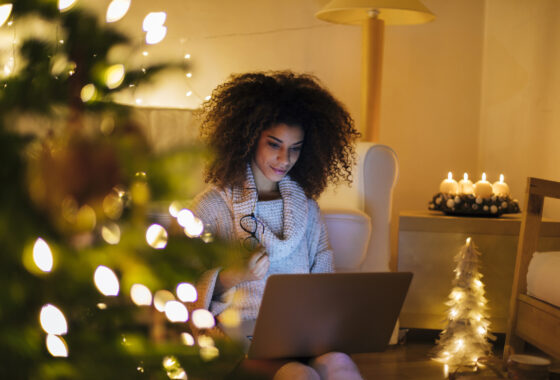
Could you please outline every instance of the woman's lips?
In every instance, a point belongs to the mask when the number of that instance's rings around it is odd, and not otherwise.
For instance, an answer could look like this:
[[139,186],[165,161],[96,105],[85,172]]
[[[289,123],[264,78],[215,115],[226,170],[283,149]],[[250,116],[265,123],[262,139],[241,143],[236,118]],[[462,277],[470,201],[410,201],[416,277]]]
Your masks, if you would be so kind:
[[273,167],[270,168],[276,173],[274,174],[280,175],[284,175],[286,172],[286,170],[283,170],[277,169]]

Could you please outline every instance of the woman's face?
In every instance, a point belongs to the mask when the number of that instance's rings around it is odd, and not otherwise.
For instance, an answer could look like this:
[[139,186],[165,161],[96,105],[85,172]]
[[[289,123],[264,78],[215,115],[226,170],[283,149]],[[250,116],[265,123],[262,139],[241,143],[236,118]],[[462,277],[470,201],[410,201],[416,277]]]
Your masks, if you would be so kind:
[[302,128],[296,125],[276,124],[262,132],[258,140],[254,159],[254,163],[268,181],[279,182],[290,170],[298,160],[303,145],[304,135]]

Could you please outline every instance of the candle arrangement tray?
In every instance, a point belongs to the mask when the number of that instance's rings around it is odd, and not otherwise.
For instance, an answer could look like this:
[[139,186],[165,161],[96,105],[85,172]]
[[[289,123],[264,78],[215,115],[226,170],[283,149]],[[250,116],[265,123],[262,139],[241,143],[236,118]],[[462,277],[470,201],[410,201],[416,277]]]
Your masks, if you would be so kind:
[[486,198],[476,197],[472,194],[463,194],[455,195],[440,192],[434,195],[428,207],[431,210],[441,211],[448,215],[471,216],[497,217],[505,213],[520,213],[519,205],[517,200],[510,197],[511,196],[496,195]]

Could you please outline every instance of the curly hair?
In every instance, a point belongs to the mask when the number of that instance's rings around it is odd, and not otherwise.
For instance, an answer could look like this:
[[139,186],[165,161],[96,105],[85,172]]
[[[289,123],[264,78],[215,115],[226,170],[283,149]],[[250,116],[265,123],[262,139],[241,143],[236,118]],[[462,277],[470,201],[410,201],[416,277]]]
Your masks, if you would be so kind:
[[300,185],[308,197],[316,199],[329,183],[352,182],[351,172],[355,159],[355,142],[360,135],[355,129],[353,120],[343,105],[338,101],[322,86],[317,78],[308,74],[297,74],[290,71],[260,72],[232,75],[228,81],[220,85],[214,90],[210,99],[204,103],[198,115],[201,119],[201,136],[215,155],[206,167],[205,181],[223,187],[243,184],[246,173],[246,166],[254,157],[258,140],[263,131],[277,124],[296,125],[304,130],[304,143],[298,160],[289,173],[290,177]]

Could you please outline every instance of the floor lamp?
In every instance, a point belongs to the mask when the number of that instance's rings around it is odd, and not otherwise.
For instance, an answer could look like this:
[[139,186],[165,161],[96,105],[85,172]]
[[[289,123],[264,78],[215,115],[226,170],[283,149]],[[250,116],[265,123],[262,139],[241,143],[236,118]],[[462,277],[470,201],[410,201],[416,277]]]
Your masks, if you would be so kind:
[[361,97],[362,129],[365,133],[364,141],[379,142],[380,122],[380,101],[384,29],[385,25],[398,25],[428,23],[436,17],[418,0],[332,0],[315,15],[318,19],[334,23],[362,25],[362,92]]

